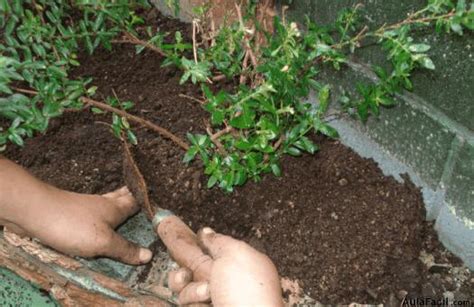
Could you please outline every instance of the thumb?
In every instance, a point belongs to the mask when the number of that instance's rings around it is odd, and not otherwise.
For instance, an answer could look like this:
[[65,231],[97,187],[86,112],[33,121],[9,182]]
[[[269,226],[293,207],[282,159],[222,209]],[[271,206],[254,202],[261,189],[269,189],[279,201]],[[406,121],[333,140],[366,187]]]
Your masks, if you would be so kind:
[[208,227],[205,227],[198,232],[198,241],[202,249],[204,250],[215,259],[216,259],[239,249],[246,248],[244,243],[229,236],[224,235],[216,233],[214,230]]
[[152,256],[152,252],[148,249],[141,247],[136,244],[129,241],[114,231],[111,230],[111,238],[103,254],[104,256],[109,257],[124,263],[134,265],[139,265],[147,263],[151,260]]

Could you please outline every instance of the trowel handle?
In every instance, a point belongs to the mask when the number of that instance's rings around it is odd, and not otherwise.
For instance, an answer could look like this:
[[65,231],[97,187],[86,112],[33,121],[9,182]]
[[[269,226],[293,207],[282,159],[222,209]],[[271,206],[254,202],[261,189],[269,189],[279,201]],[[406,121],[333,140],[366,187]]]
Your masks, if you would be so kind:
[[197,236],[182,220],[167,210],[160,210],[155,216],[153,220],[154,228],[158,235],[166,246],[171,256],[179,265],[190,269],[193,273],[194,281],[209,281],[212,267],[212,258],[208,255],[204,253],[198,243]]

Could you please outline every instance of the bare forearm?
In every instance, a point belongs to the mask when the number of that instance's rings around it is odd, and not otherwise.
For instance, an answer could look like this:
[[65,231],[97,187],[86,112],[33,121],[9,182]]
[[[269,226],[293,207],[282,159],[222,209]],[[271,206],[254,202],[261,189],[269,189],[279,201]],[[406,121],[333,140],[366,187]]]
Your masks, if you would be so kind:
[[35,178],[24,169],[13,162],[1,156],[0,157],[0,220],[5,220],[11,222],[16,222],[30,214],[28,209],[31,205],[28,200],[32,200],[38,197],[43,193],[45,189],[49,190],[53,188]]

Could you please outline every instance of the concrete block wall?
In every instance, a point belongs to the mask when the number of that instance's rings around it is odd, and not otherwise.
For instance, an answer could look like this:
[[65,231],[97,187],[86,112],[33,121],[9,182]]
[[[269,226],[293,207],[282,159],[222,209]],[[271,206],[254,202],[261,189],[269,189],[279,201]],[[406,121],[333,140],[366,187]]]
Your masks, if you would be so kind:
[[[436,34],[433,30],[414,35],[416,41],[429,43],[432,47],[429,53],[436,66],[436,71],[416,71],[413,76],[414,91],[401,93],[397,98],[399,105],[390,109],[383,109],[379,118],[372,118],[364,125],[353,121],[339,124],[354,138],[368,138],[366,145],[373,144],[373,155],[366,152],[366,156],[377,156],[375,147],[380,148],[386,156],[404,167],[398,168],[407,170],[416,184],[422,188],[427,208],[427,219],[436,221],[436,227],[444,244],[462,258],[474,270],[474,67],[474,33],[468,31],[461,38],[455,34]],[[333,22],[341,9],[351,7],[358,3],[364,4],[362,22],[374,28],[378,25],[394,23],[403,19],[408,14],[426,5],[427,1],[398,0],[306,0],[291,1],[290,5],[287,0],[277,0],[278,6],[289,4],[288,18],[297,22],[303,22],[306,15],[321,25]],[[334,101],[342,90],[353,91],[358,81],[365,83],[374,81],[375,75],[371,68],[374,64],[387,67],[386,54],[377,46],[371,46],[357,51],[350,59],[349,68],[338,71],[323,71],[321,76],[332,85]],[[189,12],[194,0],[182,0],[182,9]],[[362,141],[346,138],[342,140],[349,146],[356,147]],[[163,8],[163,0],[154,0],[161,3],[159,7]],[[362,151],[367,151],[366,146],[359,146]]]
[[[436,66],[436,71],[416,71],[413,76],[414,91],[401,93],[397,98],[399,104],[394,108],[382,110],[379,118],[371,118],[366,125],[353,122],[347,124],[373,141],[389,155],[408,167],[417,184],[423,188],[427,210],[427,219],[436,220],[436,227],[444,244],[462,258],[470,267],[474,269],[474,33],[468,32],[462,37],[455,34],[437,34],[433,30],[414,35],[415,40],[432,45],[430,55]],[[333,22],[341,9],[352,7],[359,2],[363,4],[362,22],[374,28],[378,25],[394,23],[403,19],[407,14],[425,6],[427,1],[395,0],[298,0],[289,5],[289,18],[297,21],[303,21],[306,15],[321,25]],[[372,46],[357,51],[350,59],[349,68],[339,72],[329,71],[323,72],[323,76],[332,86],[336,93],[334,100],[343,90],[354,91],[357,82],[365,83],[373,81],[375,76],[371,68],[374,64],[387,68],[386,54],[380,47]],[[286,5],[285,0],[280,0],[278,5]]]

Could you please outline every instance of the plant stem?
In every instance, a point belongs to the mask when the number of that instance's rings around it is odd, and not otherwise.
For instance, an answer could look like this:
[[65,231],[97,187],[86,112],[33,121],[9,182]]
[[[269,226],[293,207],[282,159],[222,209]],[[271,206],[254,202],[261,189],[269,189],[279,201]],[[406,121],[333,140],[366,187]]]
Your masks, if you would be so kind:
[[214,143],[217,148],[219,153],[224,156],[227,156],[228,154],[223,145],[219,140],[218,138],[215,138],[209,123],[205,122],[206,130],[206,131],[210,137],[211,141]]
[[335,49],[339,49],[351,43],[356,43],[370,36],[378,36],[378,37],[382,36],[384,31],[396,29],[404,25],[420,23],[425,23],[448,18],[453,16],[457,13],[454,10],[444,15],[426,17],[415,19],[411,19],[414,17],[420,15],[421,11],[414,14],[408,18],[400,22],[388,26],[384,25],[378,29],[372,32],[367,32],[368,28],[366,25],[355,37],[350,40],[345,42],[341,42],[332,46]]
[[218,139],[222,136],[232,132],[234,130],[233,127],[229,126],[226,127],[226,128],[219,131],[211,135],[211,140],[214,141]]
[[172,141],[183,149],[188,151],[189,145],[180,138],[169,131],[155,124],[140,117],[131,114],[127,112],[113,107],[107,104],[102,102],[96,101],[87,97],[82,97],[81,99],[84,103],[89,104],[98,108],[102,110],[111,112],[126,118],[131,121],[139,124],[146,127],[155,132]]
[[[131,121],[141,125],[151,130],[172,141],[183,149],[187,151],[189,149],[189,145],[183,140],[166,129],[159,126],[149,121],[139,117],[131,114],[123,110],[118,109],[107,104],[102,102],[97,101],[87,97],[83,97],[79,99],[84,103],[98,108],[105,111],[111,112],[118,115],[126,118]],[[26,89],[11,87],[18,92],[32,95],[36,95],[39,93],[37,91]]]
[[165,57],[168,55],[164,52],[164,51],[148,42],[140,39],[128,32],[124,32],[124,34],[126,38],[121,40],[113,40],[112,43],[121,43],[139,45],[143,46]]
[[455,10],[443,15],[427,17],[417,19],[413,19],[409,18],[396,24],[387,27],[383,27],[376,31],[385,30],[389,30],[398,28],[404,25],[416,23],[424,23],[433,21],[447,18],[452,17],[456,14]]
[[204,101],[191,96],[183,94],[179,94],[179,97],[185,98],[199,103],[200,105],[204,105],[206,102]]

